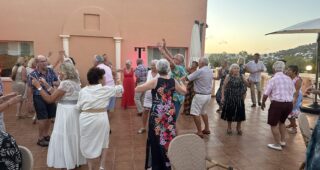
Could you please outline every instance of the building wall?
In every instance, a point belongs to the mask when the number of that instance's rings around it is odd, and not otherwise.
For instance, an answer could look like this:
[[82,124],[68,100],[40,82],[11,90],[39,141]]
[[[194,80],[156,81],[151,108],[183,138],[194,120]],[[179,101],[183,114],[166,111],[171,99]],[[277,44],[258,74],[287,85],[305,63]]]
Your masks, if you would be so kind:
[[[58,51],[62,49],[62,39],[58,35],[70,35],[69,41],[70,55],[75,58],[82,78],[87,70],[92,64],[92,56],[95,54],[101,54],[106,53],[115,66],[115,47],[113,37],[121,37],[121,66],[123,66],[126,59],[136,60],[138,53],[134,51],[134,47],[142,47],[155,46],[162,38],[166,38],[168,46],[177,47],[189,47],[191,36],[191,31],[195,20],[202,22],[206,22],[207,0],[118,0],[34,0],[22,1],[17,0],[13,1],[0,1],[0,21],[1,23],[0,40],[17,41],[34,41],[34,55],[45,54],[52,50],[53,54],[50,60],[55,61],[58,56]],[[147,61],[147,51],[142,53],[144,61]]]

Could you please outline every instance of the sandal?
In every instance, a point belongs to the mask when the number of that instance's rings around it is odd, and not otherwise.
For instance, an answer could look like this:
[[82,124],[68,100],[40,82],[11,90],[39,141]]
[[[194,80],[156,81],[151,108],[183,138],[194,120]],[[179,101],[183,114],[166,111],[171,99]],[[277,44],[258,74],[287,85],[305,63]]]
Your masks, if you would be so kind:
[[242,136],[243,133],[242,130],[237,130],[237,135]]
[[49,144],[49,142],[44,139],[46,138],[41,138],[43,139],[38,139],[38,140],[37,144],[42,147],[47,147]]
[[205,135],[207,135],[211,133],[209,129],[208,131],[206,130],[202,130],[202,133]]
[[144,133],[146,130],[145,128],[140,128],[137,133],[140,134]]
[[201,138],[204,138],[204,135],[203,134],[195,133],[195,134]]

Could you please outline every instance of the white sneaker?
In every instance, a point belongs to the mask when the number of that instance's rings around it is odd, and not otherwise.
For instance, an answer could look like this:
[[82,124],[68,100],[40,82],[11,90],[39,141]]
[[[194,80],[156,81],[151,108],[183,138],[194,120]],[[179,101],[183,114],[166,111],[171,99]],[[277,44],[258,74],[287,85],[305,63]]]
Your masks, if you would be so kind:
[[284,142],[280,141],[280,145],[283,147],[286,146],[286,142]]
[[277,144],[268,144],[267,146],[272,149],[279,150],[277,151],[282,151],[282,149],[281,145]]
[[140,134],[144,133],[146,130],[145,128],[140,128],[137,133]]

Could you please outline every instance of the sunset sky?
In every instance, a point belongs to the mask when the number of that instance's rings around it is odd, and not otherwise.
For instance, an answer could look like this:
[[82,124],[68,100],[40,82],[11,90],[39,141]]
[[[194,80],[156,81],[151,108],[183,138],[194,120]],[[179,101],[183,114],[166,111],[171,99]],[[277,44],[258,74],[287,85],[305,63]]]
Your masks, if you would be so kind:
[[206,36],[206,42],[205,53],[219,53],[224,52],[233,53],[237,53],[244,50],[250,53],[256,53],[254,52],[264,53],[273,52],[284,49],[293,48],[297,46],[316,42],[316,34],[300,34],[278,35],[271,35],[265,36],[265,34],[291,26],[297,23],[318,18],[320,18],[320,0],[208,0],[207,20],[208,26]]

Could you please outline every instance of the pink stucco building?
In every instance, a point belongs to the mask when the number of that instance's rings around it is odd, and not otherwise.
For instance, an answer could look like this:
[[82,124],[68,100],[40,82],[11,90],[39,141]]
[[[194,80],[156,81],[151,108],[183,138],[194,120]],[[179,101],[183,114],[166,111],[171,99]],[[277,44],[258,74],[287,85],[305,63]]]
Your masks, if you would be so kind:
[[[206,23],[207,4],[207,0],[94,0],[46,0],[48,1],[37,0],[17,1],[0,1],[0,63],[2,67],[8,67],[8,59],[3,59],[14,56],[29,56],[41,54],[48,54],[49,50],[54,53],[50,58],[51,63],[58,58],[58,51],[63,49],[71,56],[75,59],[82,78],[85,78],[86,71],[92,66],[92,58],[94,54],[107,54],[114,65],[118,68],[124,66],[124,62],[128,59],[134,60],[138,57],[138,53],[134,47],[144,47],[145,51],[142,51],[142,57],[146,63],[154,58],[159,57],[159,51],[155,48],[157,43],[163,38],[167,39],[168,45],[173,53],[182,53],[186,55],[188,60],[188,49],[190,45],[191,33],[193,25],[196,19],[202,23]],[[205,37],[205,27],[204,30],[201,37]],[[204,38],[202,39],[204,48]]]

